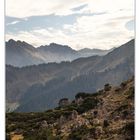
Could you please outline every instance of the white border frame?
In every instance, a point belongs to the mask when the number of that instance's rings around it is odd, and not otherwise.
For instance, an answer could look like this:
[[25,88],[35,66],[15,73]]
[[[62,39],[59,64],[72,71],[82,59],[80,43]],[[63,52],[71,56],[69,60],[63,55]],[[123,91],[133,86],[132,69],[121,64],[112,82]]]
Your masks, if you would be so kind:
[[5,0],[0,0],[0,132],[1,130],[0,135],[0,140],[5,140],[5,42],[4,44],[5,37],[5,33],[4,35],[5,31],[4,27],[5,23],[5,10],[4,8],[5,4]]
[[[5,32],[4,27],[5,19],[4,20],[5,13],[5,9],[4,11],[5,5],[5,0],[0,0],[0,140],[5,140]],[[135,78],[136,79],[135,82],[136,89],[135,100],[135,114],[136,112],[135,119],[135,124],[136,128],[135,133],[136,140],[140,140],[140,108],[139,110],[140,104],[140,69],[140,63],[139,65],[140,57],[140,15],[137,15],[140,13],[140,9],[139,4],[140,6],[140,2],[139,0],[135,0],[136,18],[136,28],[135,33],[136,31],[136,37],[135,35],[136,40],[135,59],[135,71],[136,69]]]
[[135,29],[136,34],[135,39],[136,37],[136,42],[135,47],[136,45],[135,52],[135,90],[136,88],[135,93],[135,136],[136,140],[140,140],[140,9],[139,4],[140,6],[140,2],[139,0],[135,0],[135,1],[136,17],[135,15],[136,19],[136,29],[135,27],[136,31]]

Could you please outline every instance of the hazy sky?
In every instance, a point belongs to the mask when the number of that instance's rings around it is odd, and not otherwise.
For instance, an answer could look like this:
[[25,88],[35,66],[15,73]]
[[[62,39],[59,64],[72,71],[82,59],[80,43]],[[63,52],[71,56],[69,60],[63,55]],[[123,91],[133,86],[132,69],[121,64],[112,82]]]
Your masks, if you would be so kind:
[[41,45],[49,44],[53,42],[61,44],[66,44],[75,49],[88,48],[92,48],[107,49],[118,46],[128,41],[134,37],[134,0],[6,0],[6,40],[12,38],[16,40],[23,40],[37,47]]

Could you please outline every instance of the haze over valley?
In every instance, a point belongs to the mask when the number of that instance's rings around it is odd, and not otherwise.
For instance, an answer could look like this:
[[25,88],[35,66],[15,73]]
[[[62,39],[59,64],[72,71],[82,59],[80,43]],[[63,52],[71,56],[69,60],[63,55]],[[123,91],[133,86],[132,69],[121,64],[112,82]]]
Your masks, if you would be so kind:
[[[110,83],[113,85],[118,85],[123,81],[128,79],[134,75],[134,39],[128,42],[115,49],[106,52],[98,50],[89,52],[93,55],[88,57],[87,50],[80,50],[80,53],[87,56],[79,56],[76,60],[76,56],[79,52],[76,51],[67,46],[64,46],[56,44],[51,44],[48,46],[42,46],[38,48],[35,48],[25,42],[10,40],[7,44],[6,42],[7,63],[11,65],[6,65],[6,93],[7,107],[7,111],[11,111],[13,110],[21,112],[39,111],[43,111],[52,108],[56,107],[60,99],[66,97],[72,100],[76,93],[81,92],[94,92],[102,88],[105,83]],[[51,57],[55,61],[52,63],[45,63],[46,61],[43,62],[41,56],[43,56],[43,58],[48,57],[49,54],[56,57]],[[11,54],[15,51],[15,55]],[[97,52],[95,56],[93,52]],[[35,65],[29,65],[31,64],[37,64]]]

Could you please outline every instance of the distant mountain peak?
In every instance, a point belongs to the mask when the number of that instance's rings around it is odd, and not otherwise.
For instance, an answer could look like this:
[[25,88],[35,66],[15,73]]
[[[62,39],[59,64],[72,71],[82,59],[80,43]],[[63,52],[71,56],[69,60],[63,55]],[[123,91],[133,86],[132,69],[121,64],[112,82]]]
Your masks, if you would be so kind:
[[[31,46],[34,47],[32,45],[24,41],[18,40],[17,41],[13,39],[9,39],[6,43],[12,45],[17,45],[15,46],[19,45],[24,46],[22,45],[26,46],[29,45],[27,46]],[[64,47],[71,48],[67,45],[63,45],[52,42],[53,43],[51,43],[48,45],[42,45],[38,48],[43,47]]]
[[6,41],[6,46],[13,47],[27,47],[31,49],[32,48],[34,48],[32,45],[24,41],[20,41],[20,40],[15,41],[14,39],[10,39],[7,43]]
[[49,45],[41,46],[37,49],[39,50],[46,51],[55,52],[55,53],[59,52],[59,53],[63,52],[67,53],[72,52],[76,52],[76,51],[72,49],[72,48],[67,45],[63,45],[55,43],[50,43]]
[[[16,42],[14,39],[10,39],[10,40],[6,42],[6,64],[9,64],[20,67],[23,66],[45,63],[55,62],[59,63],[63,61],[72,61],[76,59],[81,58],[95,56],[103,56],[113,51],[116,48],[109,49],[111,50],[106,50],[94,49],[86,48],[79,50],[75,50],[69,46],[67,45],[63,45],[55,43],[54,42],[49,44],[50,45],[43,45],[37,48],[27,43],[28,42],[17,40]],[[134,39],[127,43],[128,46],[133,46],[133,43]]]
[[17,42],[15,40],[11,39],[6,42],[6,46],[11,46],[11,47],[16,45]]
[[63,45],[55,43],[51,43],[47,46],[54,47],[59,47],[64,48],[68,48],[73,49],[67,45]]
[[10,43],[17,42],[13,39],[10,39],[9,38],[8,43]]
[[50,47],[67,47],[71,48],[67,45],[63,45],[52,42],[53,43],[51,43],[48,45],[42,45],[38,48],[42,48],[45,47],[43,48]]

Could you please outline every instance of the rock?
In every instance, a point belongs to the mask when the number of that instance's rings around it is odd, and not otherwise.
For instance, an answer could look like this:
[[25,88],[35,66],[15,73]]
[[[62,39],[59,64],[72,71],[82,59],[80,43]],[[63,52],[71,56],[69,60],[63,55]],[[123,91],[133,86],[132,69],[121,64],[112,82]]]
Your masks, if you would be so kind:
[[103,127],[100,126],[96,127],[95,132],[95,137],[99,137],[103,132],[102,128]]
[[66,106],[70,104],[70,102],[68,98],[64,98],[60,100],[59,103],[60,108],[61,107]]
[[120,119],[120,116],[115,116],[114,120],[117,121]]
[[47,128],[48,126],[48,124],[46,120],[43,120],[41,123],[41,127],[43,128]]
[[59,120],[59,124],[60,126],[64,124],[66,120],[66,118],[62,115],[61,115]]
[[78,114],[79,113],[75,110],[73,110],[73,111],[70,118],[72,119],[72,120],[77,118]]
[[99,125],[100,123],[99,119],[94,119],[93,122],[94,125]]

